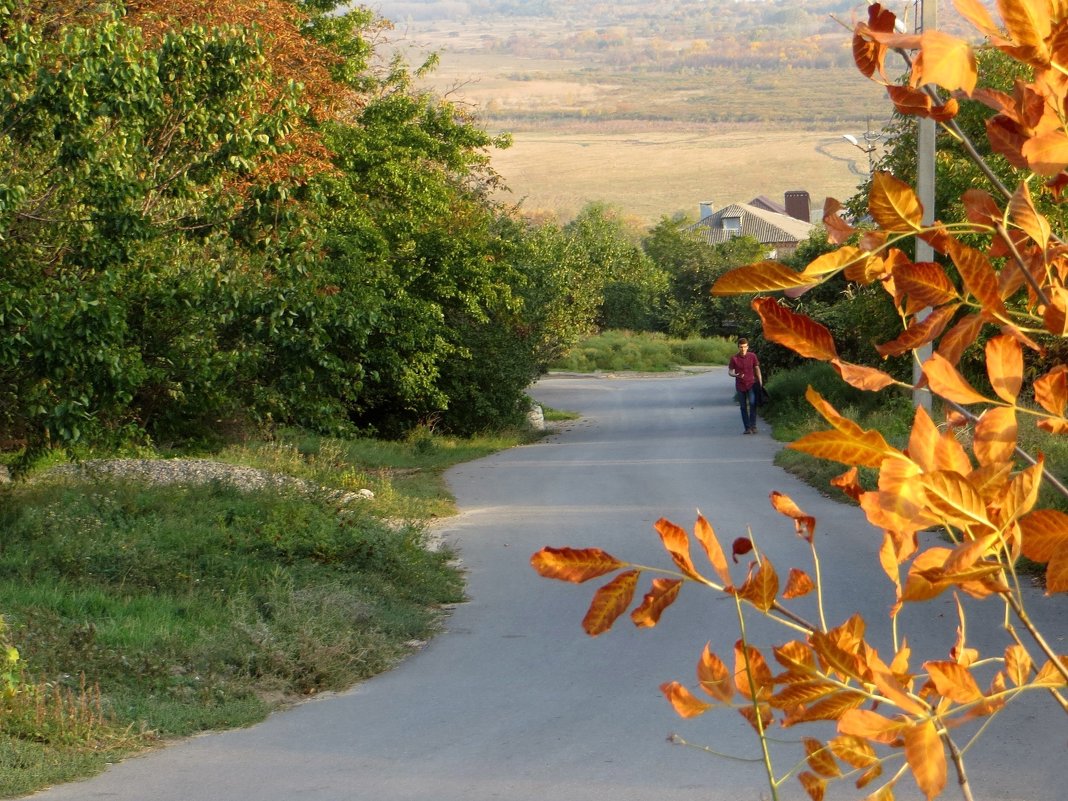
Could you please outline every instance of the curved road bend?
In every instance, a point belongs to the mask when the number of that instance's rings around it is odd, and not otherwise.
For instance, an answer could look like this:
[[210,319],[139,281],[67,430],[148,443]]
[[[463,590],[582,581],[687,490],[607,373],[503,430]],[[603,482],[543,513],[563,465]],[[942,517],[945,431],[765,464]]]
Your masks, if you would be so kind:
[[[250,729],[200,736],[125,762],[86,782],[61,786],[34,796],[39,801],[677,801],[754,801],[770,797],[759,764],[727,760],[665,741],[675,731],[690,742],[739,756],[756,756],[755,738],[738,714],[722,711],[687,721],[679,719],[656,689],[673,678],[694,686],[694,667],[706,640],[729,661],[737,633],[733,604],[687,587],[656,629],[637,631],[625,618],[609,633],[591,640],[579,624],[597,582],[576,586],[539,579],[528,566],[530,555],[543,545],[598,546],[631,562],[668,566],[651,525],[662,515],[690,529],[699,506],[726,545],[750,527],[784,578],[792,565],[808,568],[807,549],[766,500],[771,489],[785,492],[817,520],[832,625],[858,611],[867,617],[870,637],[887,660],[891,651],[884,624],[892,594],[874,559],[879,538],[855,508],[829,501],[771,465],[778,446],[764,433],[745,437],[725,369],[694,376],[638,379],[547,377],[533,388],[534,397],[553,407],[580,411],[585,417],[544,440],[454,468],[448,475],[463,514],[447,522],[446,537],[458,544],[469,575],[469,601],[455,610],[443,635],[397,668],[342,694],[310,701]],[[1068,777],[1067,718],[1038,694],[1004,714],[968,756],[977,799],[1004,801],[1063,801]],[[909,610],[903,625],[913,647],[913,662],[945,658],[958,626],[953,600],[943,598]],[[1060,652],[1068,651],[1064,599],[1045,603],[1036,592],[1032,607]],[[749,638],[763,646],[788,638],[759,619],[750,623]],[[985,647],[978,617],[969,621],[969,645]],[[778,771],[790,768],[795,751],[774,751]],[[807,797],[792,778],[780,796],[785,800]],[[827,798],[858,798],[861,794],[845,783]],[[916,789],[902,785],[897,799],[918,799]],[[790,729],[776,735],[796,739],[806,732]],[[811,602],[799,606],[805,615],[814,615]],[[944,798],[959,798],[951,786]]]

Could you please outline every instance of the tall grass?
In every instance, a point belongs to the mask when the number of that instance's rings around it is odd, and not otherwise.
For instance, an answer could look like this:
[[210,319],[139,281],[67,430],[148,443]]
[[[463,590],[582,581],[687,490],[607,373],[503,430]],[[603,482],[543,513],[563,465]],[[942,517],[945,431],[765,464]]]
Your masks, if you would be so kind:
[[550,369],[580,372],[592,372],[597,370],[659,372],[672,371],[681,366],[725,364],[737,350],[736,344],[724,338],[676,339],[658,333],[609,330],[586,339],[552,365]]
[[[443,438],[426,429],[405,442],[338,441],[290,431],[272,442],[251,442],[203,456],[295,476],[309,483],[286,489],[240,489],[229,483],[155,485],[123,479],[72,480],[46,473],[0,488],[0,607],[8,629],[0,629],[0,646],[18,649],[17,669],[0,691],[0,796],[25,795],[47,784],[87,776],[128,753],[164,738],[254,723],[283,703],[325,690],[339,690],[388,668],[436,632],[444,608],[463,599],[462,579],[448,549],[433,543],[425,521],[455,509],[440,473],[450,465],[525,441],[519,432],[469,440]],[[344,500],[338,492],[370,488],[375,497]]]

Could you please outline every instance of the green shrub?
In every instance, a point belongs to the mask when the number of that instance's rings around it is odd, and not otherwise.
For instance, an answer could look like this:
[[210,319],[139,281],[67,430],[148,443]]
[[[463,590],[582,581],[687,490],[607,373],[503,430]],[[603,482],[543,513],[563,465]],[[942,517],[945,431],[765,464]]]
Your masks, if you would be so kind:
[[682,339],[671,338],[659,333],[636,333],[624,330],[608,330],[584,340],[551,365],[551,369],[579,372],[591,372],[596,370],[661,372],[673,370],[682,365],[725,364],[737,349],[734,343],[724,338]]

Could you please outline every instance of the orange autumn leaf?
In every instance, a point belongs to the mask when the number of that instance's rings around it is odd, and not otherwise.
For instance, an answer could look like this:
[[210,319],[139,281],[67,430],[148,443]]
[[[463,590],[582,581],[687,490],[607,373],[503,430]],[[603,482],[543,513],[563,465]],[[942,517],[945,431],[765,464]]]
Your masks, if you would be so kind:
[[653,627],[658,623],[663,611],[675,601],[680,591],[683,582],[679,579],[658,578],[653,580],[651,590],[645,595],[641,604],[631,612],[631,618],[637,627]]
[[1037,427],[1051,434],[1058,435],[1068,434],[1068,420],[1062,418],[1058,419],[1047,418],[1039,421]]
[[835,370],[845,382],[856,388],[867,391],[880,391],[899,382],[886,372],[876,368],[844,362],[839,359],[835,359],[830,362]]
[[664,518],[661,518],[654,523],[654,527],[660,536],[663,545],[681,571],[690,578],[700,580],[700,575],[696,570],[692,562],[689,552],[689,539],[685,530]]
[[807,771],[804,771],[798,774],[798,780],[807,794],[811,801],[824,801],[827,783],[826,780],[815,774]]
[[1063,416],[1068,399],[1068,368],[1063,365],[1058,365],[1035,381],[1033,387],[1036,401],[1045,409],[1054,415]]
[[872,677],[872,681],[882,694],[896,706],[906,712],[921,716],[928,714],[928,709],[921,703],[909,695],[906,687],[875,652],[871,651],[868,655],[866,661]]
[[733,696],[732,677],[727,667],[719,657],[710,650],[710,646],[707,642],[697,667],[697,678],[702,689],[712,698],[723,703],[729,703]]
[[974,52],[967,42],[936,29],[922,31],[920,52],[914,63],[911,80],[912,86],[920,86],[924,84],[937,84],[951,92],[959,90],[970,96],[977,82],[977,67]]
[[789,348],[804,357],[817,359],[823,361],[830,361],[838,356],[832,336],[827,328],[805,316],[793,312],[769,297],[755,298],[751,306],[761,317],[765,338]]
[[908,443],[907,455],[923,470],[928,471],[936,469],[936,445],[940,434],[923,405],[917,404],[913,417],[913,422]]
[[901,600],[918,602],[929,600],[938,596],[949,586],[949,582],[943,579],[938,572],[950,555],[950,549],[935,547],[922,552],[914,560],[910,566],[904,587],[901,592]]
[[963,317],[955,323],[953,327],[942,336],[935,350],[952,365],[958,364],[963,353],[967,348],[975,343],[983,324],[982,316],[977,313]]
[[578,549],[545,547],[531,556],[531,564],[535,571],[543,577],[576,583],[580,583],[625,567],[626,563],[619,560],[598,548]]
[[945,562],[944,569],[947,575],[955,575],[963,571],[971,569],[979,560],[996,552],[1001,542],[1001,536],[995,531],[978,538],[964,541],[956,545],[951,551],[951,555]]
[[868,258],[869,254],[862,250],[853,246],[843,246],[835,250],[821,255],[807,265],[801,275],[811,278],[823,278],[839,271],[855,263],[861,263]]
[[1049,333],[1062,337],[1068,334],[1068,290],[1063,287],[1051,287],[1047,292],[1050,301],[1042,308],[1043,326]]
[[1033,561],[1041,563],[1048,563],[1057,551],[1068,548],[1068,515],[1054,509],[1039,509],[1019,518],[1022,540],[1022,548],[1024,556]]
[[952,471],[968,476],[972,470],[972,465],[962,444],[955,436],[952,423],[947,420],[948,426],[938,437],[935,443],[935,470]]
[[768,260],[748,265],[728,271],[717,280],[710,291],[713,296],[724,296],[778,291],[792,288],[811,287],[819,283],[811,277],[800,274],[780,262]]
[[597,636],[609,630],[615,621],[625,611],[632,601],[640,572],[635,569],[621,573],[597,591],[582,622],[583,629],[591,636]]
[[970,671],[965,666],[952,661],[928,661],[924,666],[938,694],[961,704],[968,704],[983,698],[983,694]]
[[856,467],[851,467],[849,470],[831,479],[829,483],[836,488],[855,501],[859,501],[861,495],[864,491],[859,482],[859,472]]
[[783,599],[789,599],[802,597],[812,592],[816,587],[808,574],[798,568],[791,568],[786,587],[783,593]]
[[876,431],[866,431],[859,434],[846,433],[838,430],[808,433],[786,446],[790,448],[820,458],[838,462],[850,466],[879,467],[886,457],[889,447],[881,435]]
[[753,646],[747,646],[739,639],[735,644],[735,664],[733,677],[735,685],[740,694],[749,700],[753,700],[752,692],[755,687],[757,699],[763,698],[774,685],[774,680],[771,672],[761,652]]
[[852,735],[841,735],[828,741],[828,745],[832,751],[839,759],[855,768],[862,769],[870,767],[878,762],[878,757],[875,751],[867,741]]
[[702,546],[717,575],[725,588],[731,587],[732,583],[725,554],[717,538],[713,529],[704,516],[699,514],[695,527],[695,537]]
[[868,24],[857,24],[852,41],[852,50],[855,64],[864,76],[871,78],[877,72],[884,77],[884,61],[888,47],[875,40],[877,32],[892,32],[894,28],[895,16],[876,2],[868,6]]
[[737,595],[751,604],[762,612],[767,612],[775,603],[779,589],[779,579],[774,567],[768,559],[764,558],[750,574],[744,584],[737,591]]
[[1005,334],[990,339],[986,345],[986,366],[991,385],[1000,398],[1011,404],[1015,403],[1021,389],[1024,366],[1022,349],[1019,342],[1012,336]]
[[1049,54],[1045,43],[1051,31],[1050,5],[1046,3],[1033,3],[1022,0],[1004,0],[998,4],[1005,27],[1013,41],[1028,51],[1038,60]]
[[863,705],[869,701],[869,697],[865,694],[857,691],[846,690],[834,692],[821,700],[804,708],[789,716],[787,720],[782,723],[784,727],[806,722],[823,721],[836,721],[841,719],[842,715]]
[[847,280],[863,285],[867,285],[888,275],[892,267],[892,263],[890,259],[881,255],[869,253],[865,257],[846,266],[842,274]]
[[831,635],[818,631],[812,633],[809,639],[821,663],[831,670],[836,672],[845,679],[851,678],[858,680],[862,678],[863,669],[860,659],[856,654],[846,650],[837,643]]
[[907,184],[895,178],[889,172],[877,171],[872,178],[872,185],[869,200],[869,210],[873,218],[885,231],[899,233],[916,233],[922,229],[922,207],[913,189]]
[[855,228],[846,221],[842,215],[843,208],[840,202],[832,198],[826,198],[822,216],[822,221],[827,231],[829,242],[833,244],[841,244],[848,240],[855,232]]
[[1051,235],[1051,228],[1047,219],[1037,211],[1032,200],[1028,182],[1022,181],[1011,198],[1008,208],[1009,217],[1013,223],[1022,230],[1043,250],[1048,247]]
[[[1064,674],[1052,660],[1047,660],[1037,674],[1033,683],[1038,686],[1053,687],[1061,687],[1066,686],[1066,680]],[[1068,667],[1068,656],[1058,656],[1062,666]]]
[[842,775],[839,767],[830,748],[817,739],[805,736],[802,740],[806,754],[806,761],[815,773],[823,777],[835,778]]
[[984,499],[966,477],[955,471],[949,470],[941,470],[923,474],[918,480],[925,490],[929,508],[947,519],[965,526],[976,523],[991,529],[996,529],[991,524],[988,516]]
[[961,277],[965,287],[985,309],[989,313],[1000,319],[1007,315],[1000,293],[997,275],[988,257],[981,251],[964,244],[957,240],[951,240],[948,247],[948,252]]
[[838,692],[840,688],[834,683],[818,679],[814,680],[807,679],[790,682],[769,699],[769,703],[776,708],[787,710],[795,710],[801,707],[811,705],[814,701],[818,701]]
[[943,744],[933,721],[929,720],[907,727],[904,731],[905,751],[906,760],[918,786],[929,801],[939,795],[945,787],[947,768]]
[[660,689],[662,693],[672,705],[676,713],[683,718],[692,718],[700,715],[712,708],[712,704],[699,700],[693,694],[677,681],[661,684]]
[[965,191],[961,198],[967,218],[970,222],[990,228],[995,226],[1003,220],[1003,212],[990,194],[983,190],[973,188]]
[[976,391],[949,361],[936,352],[924,363],[922,368],[932,391],[942,397],[959,404],[983,403],[987,399]]
[[932,342],[943,332],[958,309],[959,305],[955,303],[933,309],[924,319],[914,319],[906,329],[895,340],[875,346],[877,351],[883,357],[898,356]]
[[1054,130],[1029,138],[1023,145],[1021,152],[1031,170],[1039,175],[1048,176],[1055,176],[1068,165],[1068,136],[1061,130]]
[[1057,593],[1068,592],[1068,548],[1059,548],[1053,555],[1047,565],[1045,577],[1046,595],[1051,595]]
[[781,514],[794,520],[797,534],[811,543],[815,534],[816,521],[814,517],[805,514],[789,496],[777,491],[772,491],[769,496],[772,507]]
[[837,728],[840,735],[848,735],[868,741],[891,745],[897,742],[908,725],[907,721],[897,720],[891,720],[875,712],[869,710],[853,709],[845,712],[838,720]]
[[919,89],[913,87],[890,84],[886,88],[887,94],[897,110],[901,114],[910,116],[929,117],[933,106],[931,96]]
[[[1045,467],[1045,457],[1040,454],[1035,464],[1018,472],[1009,479],[997,498],[1001,504],[1001,521],[1013,520],[1030,512],[1038,499]],[[1005,473],[1009,472],[1011,464],[1007,463],[1001,466]],[[990,478],[996,483],[998,479],[996,475]]]
[[993,407],[983,413],[975,427],[973,446],[973,452],[981,465],[990,465],[1011,461],[1014,457],[1015,448],[1017,443],[1018,428],[1015,407]]
[[978,0],[953,0],[953,5],[960,14],[968,20],[982,33],[987,36],[1000,38],[1001,33],[986,7]]
[[933,262],[904,263],[893,270],[893,275],[896,287],[899,292],[909,296],[920,307],[937,307],[960,299],[958,292],[941,265]]
[[777,662],[790,672],[805,675],[815,674],[816,669],[816,661],[813,651],[808,645],[797,640],[793,640],[773,649],[773,654]]
[[748,705],[738,709],[739,714],[751,725],[756,732],[766,731],[774,722],[774,714],[772,709],[765,703],[760,703],[756,706],[759,711],[759,722],[758,724],[757,711],[753,707]]
[[1005,668],[1005,673],[1010,681],[1017,687],[1023,686],[1028,683],[1033,665],[1031,658],[1024,647],[1018,644],[1012,644],[1006,647],[1004,656]]

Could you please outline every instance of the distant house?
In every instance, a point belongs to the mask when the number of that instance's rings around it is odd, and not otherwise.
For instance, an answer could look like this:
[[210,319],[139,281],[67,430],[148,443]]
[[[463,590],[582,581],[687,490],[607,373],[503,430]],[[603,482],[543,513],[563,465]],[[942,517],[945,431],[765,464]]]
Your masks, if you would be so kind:
[[763,196],[754,199],[748,203],[735,203],[716,211],[711,202],[701,202],[700,207],[700,219],[686,229],[704,235],[709,244],[719,244],[738,236],[748,236],[767,246],[769,258],[781,258],[794,250],[800,242],[808,238],[814,226],[809,217],[809,197],[807,192],[798,190],[785,193],[786,203],[783,207]]

